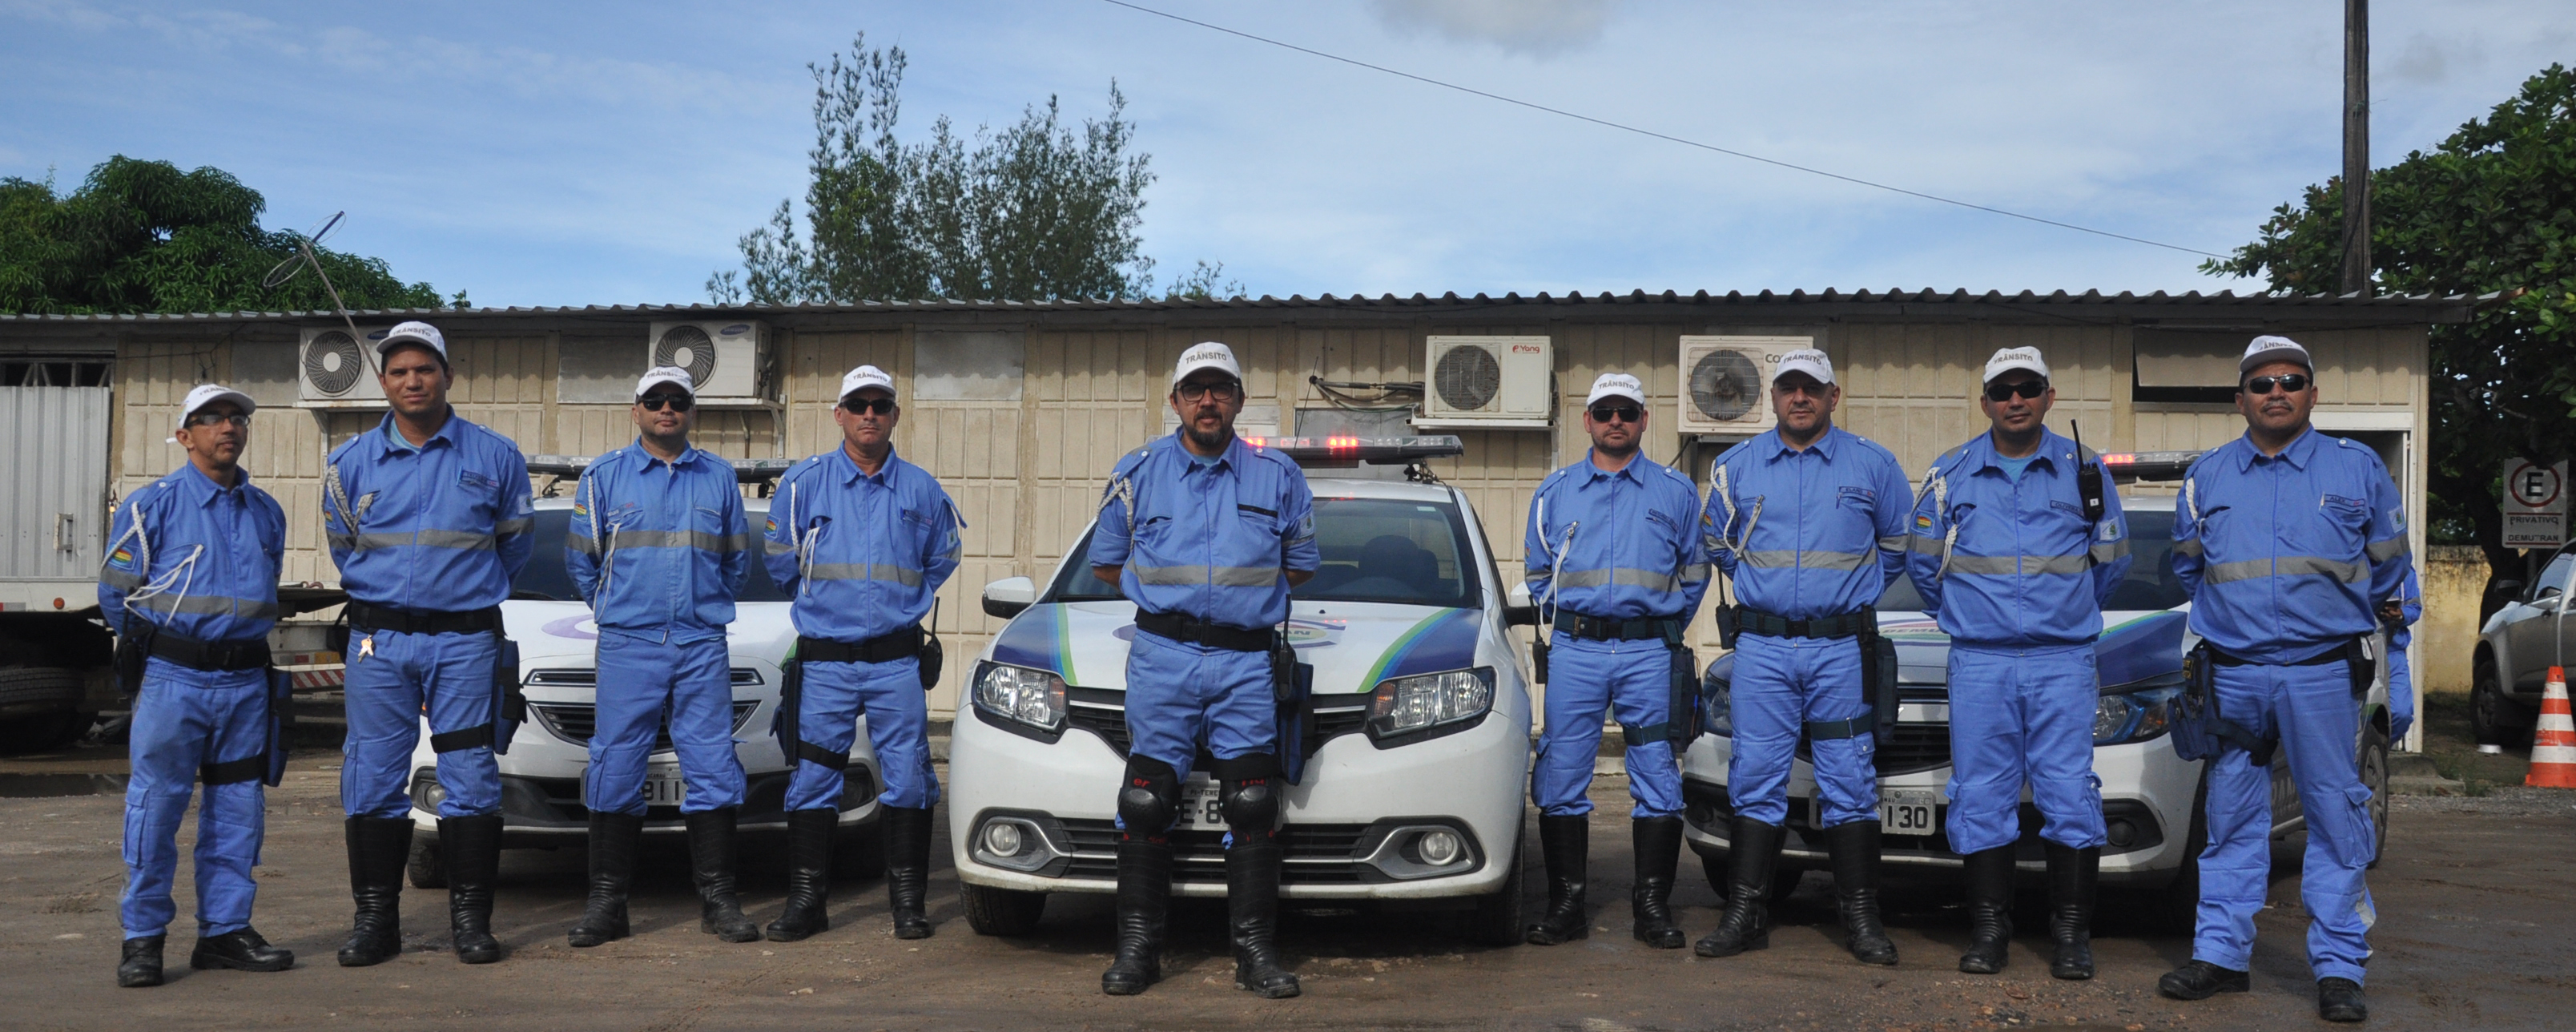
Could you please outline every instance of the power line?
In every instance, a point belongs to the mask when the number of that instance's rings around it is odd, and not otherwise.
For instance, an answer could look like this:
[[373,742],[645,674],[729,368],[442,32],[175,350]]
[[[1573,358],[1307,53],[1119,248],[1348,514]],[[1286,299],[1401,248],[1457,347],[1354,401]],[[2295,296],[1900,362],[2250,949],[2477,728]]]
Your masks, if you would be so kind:
[[2219,259],[2229,256],[1950,198],[1757,155],[1503,95],[1382,66],[1120,0],[1102,0],[1111,5],[1314,56],[1434,86],[1592,124],[1748,160],[1931,201],[2105,237]]

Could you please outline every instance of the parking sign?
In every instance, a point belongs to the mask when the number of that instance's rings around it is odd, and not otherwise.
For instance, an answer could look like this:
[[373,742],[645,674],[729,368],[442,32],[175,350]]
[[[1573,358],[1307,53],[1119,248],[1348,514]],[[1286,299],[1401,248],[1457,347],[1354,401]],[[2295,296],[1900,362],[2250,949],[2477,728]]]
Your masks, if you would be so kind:
[[2545,466],[2526,459],[2513,459],[2505,463],[2503,481],[2503,548],[2556,548],[2564,543],[2568,500],[2567,484],[2569,464],[2565,461]]

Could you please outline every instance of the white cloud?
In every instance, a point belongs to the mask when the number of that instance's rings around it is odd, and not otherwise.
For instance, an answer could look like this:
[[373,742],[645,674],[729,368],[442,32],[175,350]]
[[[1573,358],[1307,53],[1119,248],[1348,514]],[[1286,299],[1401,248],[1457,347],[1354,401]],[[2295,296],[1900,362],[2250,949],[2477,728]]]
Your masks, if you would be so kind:
[[1542,57],[1583,49],[1598,42],[1621,0],[1370,0],[1370,9],[1382,24],[1407,34],[1427,32],[1456,41],[1494,44],[1506,51]]

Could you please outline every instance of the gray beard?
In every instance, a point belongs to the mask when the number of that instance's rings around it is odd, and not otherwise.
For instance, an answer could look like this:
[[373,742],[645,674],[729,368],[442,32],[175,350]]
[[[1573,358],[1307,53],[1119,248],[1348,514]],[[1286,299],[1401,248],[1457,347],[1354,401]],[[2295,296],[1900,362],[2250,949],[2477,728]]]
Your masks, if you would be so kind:
[[1184,433],[1189,441],[1203,451],[1214,452],[1224,448],[1234,436],[1231,424],[1222,425],[1214,433],[1202,433],[1192,424],[1183,428]]

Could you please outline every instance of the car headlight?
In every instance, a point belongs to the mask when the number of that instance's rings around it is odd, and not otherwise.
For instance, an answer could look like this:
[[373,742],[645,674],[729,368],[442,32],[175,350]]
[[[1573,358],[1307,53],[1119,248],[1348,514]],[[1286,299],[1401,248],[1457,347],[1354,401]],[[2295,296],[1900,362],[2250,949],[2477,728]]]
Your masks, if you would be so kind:
[[1065,684],[1061,678],[1050,672],[1029,668],[987,662],[980,664],[974,681],[973,702],[982,711],[1042,730],[1053,731],[1063,727],[1067,714]]
[[1396,678],[1380,682],[1371,697],[1366,729],[1373,738],[1386,738],[1477,718],[1489,711],[1494,697],[1494,670],[1488,666],[1471,669]]
[[1708,733],[1731,737],[1731,682],[1725,679],[1712,677],[1704,681],[1703,689],[1705,714],[1704,727]]
[[2170,705],[2181,693],[2181,688],[2167,686],[2104,694],[2099,697],[2094,725],[2094,741],[2096,745],[2126,744],[2151,740],[2164,734],[2170,726]]

